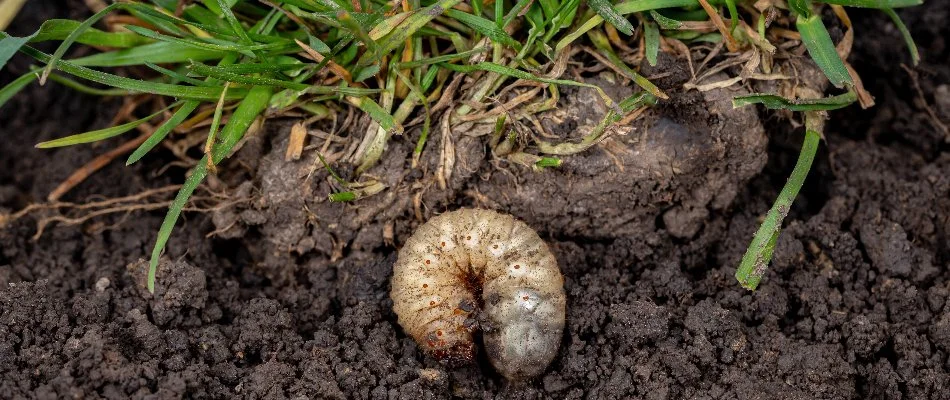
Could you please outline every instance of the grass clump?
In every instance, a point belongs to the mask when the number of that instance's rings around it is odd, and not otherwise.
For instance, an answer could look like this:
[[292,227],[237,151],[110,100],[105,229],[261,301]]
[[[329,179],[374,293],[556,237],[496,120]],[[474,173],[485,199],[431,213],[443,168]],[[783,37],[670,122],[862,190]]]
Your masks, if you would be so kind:
[[[821,17],[821,10],[831,6],[853,37],[843,6],[879,8],[891,16],[907,39],[915,63],[919,56],[894,8],[920,4],[920,0],[789,0],[787,10],[780,3],[726,0],[470,0],[204,0],[191,2],[172,0],[93,2],[95,15],[83,21],[49,20],[30,36],[16,38],[0,32],[0,69],[16,51],[33,58],[40,65],[0,90],[0,106],[33,81],[53,81],[84,92],[107,96],[148,95],[175,100],[146,116],[112,127],[40,143],[38,147],[68,146],[117,136],[162,118],[129,156],[127,165],[139,161],[177,129],[192,128],[210,120],[201,160],[196,163],[168,210],[152,252],[147,288],[153,291],[157,264],[180,213],[197,187],[266,116],[297,115],[312,121],[354,109],[372,120],[362,136],[352,135],[359,145],[342,160],[356,166],[357,181],[343,181],[319,155],[340,189],[328,196],[331,201],[353,201],[386,190],[380,182],[359,175],[376,165],[391,138],[411,126],[423,125],[411,162],[415,168],[433,129],[450,130],[453,118],[497,124],[490,144],[494,155],[539,171],[561,166],[562,156],[581,152],[605,139],[610,126],[670,97],[638,72],[642,61],[654,65],[663,49],[707,47],[708,59],[746,59],[742,75],[727,82],[691,86],[700,90],[737,85],[748,79],[772,79],[776,57],[799,42],[833,85],[845,93],[826,98],[811,92],[763,93],[735,98],[735,106],[762,104],[769,108],[805,112],[808,128],[799,164],[743,259],[737,277],[743,286],[754,290],[768,263],[781,223],[806,176],[820,136],[820,113],[869,98],[831,39]],[[595,130],[577,142],[552,143],[533,137],[520,141],[506,126],[556,106],[560,86],[575,86],[596,91],[609,110]],[[642,89],[628,99],[613,99],[597,86],[564,77],[568,62],[588,53]],[[77,58],[65,58],[75,42],[95,47],[101,52]],[[61,41],[51,56],[30,46],[30,42]],[[125,67],[134,78],[102,72],[100,68]],[[520,94],[508,103],[497,105],[495,99],[510,93]],[[92,88],[75,78],[101,85]],[[442,112],[438,125],[432,118]]]

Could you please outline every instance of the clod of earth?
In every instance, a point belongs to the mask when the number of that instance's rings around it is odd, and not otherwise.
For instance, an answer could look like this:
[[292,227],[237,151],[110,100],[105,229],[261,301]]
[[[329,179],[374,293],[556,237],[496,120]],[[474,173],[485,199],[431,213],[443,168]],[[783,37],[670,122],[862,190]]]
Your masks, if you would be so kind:
[[481,329],[487,354],[495,369],[511,381],[520,381],[540,375],[557,354],[565,322],[566,302],[563,279],[557,261],[544,242],[533,229],[509,215],[481,209],[464,209],[441,214],[419,227],[400,252],[394,270],[391,295],[400,324],[426,352],[450,364],[473,361],[476,350],[473,333]]

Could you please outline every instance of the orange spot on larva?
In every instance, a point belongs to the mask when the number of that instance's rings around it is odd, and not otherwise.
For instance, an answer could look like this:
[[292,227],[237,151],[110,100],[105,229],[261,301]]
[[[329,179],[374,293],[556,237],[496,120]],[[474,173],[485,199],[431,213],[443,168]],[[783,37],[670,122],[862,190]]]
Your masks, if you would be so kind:
[[515,269],[520,269],[520,265],[517,264],[512,267]]
[[443,334],[441,330],[439,330],[436,332],[437,336],[442,336],[442,334]]
[[471,236],[469,234],[467,237],[466,235],[466,240],[471,240]]
[[446,246],[446,242],[442,241],[444,242],[441,242],[441,247],[445,247]]
[[437,303],[435,301],[430,301],[430,306],[433,306]]
[[422,287],[424,288],[428,288],[428,284],[423,284]]
[[525,301],[529,300],[529,296],[523,296],[523,300]]
[[426,259],[425,262],[426,265],[428,265],[432,262],[430,260]]

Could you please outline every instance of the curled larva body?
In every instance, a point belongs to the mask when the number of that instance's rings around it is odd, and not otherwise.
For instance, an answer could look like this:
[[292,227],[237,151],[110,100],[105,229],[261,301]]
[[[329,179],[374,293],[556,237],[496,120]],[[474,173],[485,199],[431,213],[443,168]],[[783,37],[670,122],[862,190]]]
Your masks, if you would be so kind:
[[539,375],[553,359],[559,347],[564,323],[566,302],[562,277],[556,259],[534,230],[511,216],[484,209],[462,209],[437,216],[418,228],[401,249],[394,267],[391,295],[400,326],[426,351],[439,359],[451,362],[472,361],[476,350],[472,334],[481,329],[486,352],[495,369],[510,380],[522,380]]

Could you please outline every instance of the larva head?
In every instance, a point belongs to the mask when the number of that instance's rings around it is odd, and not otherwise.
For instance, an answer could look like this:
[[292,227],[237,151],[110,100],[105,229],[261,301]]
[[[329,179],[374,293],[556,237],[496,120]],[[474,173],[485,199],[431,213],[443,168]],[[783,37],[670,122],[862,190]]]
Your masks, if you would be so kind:
[[484,329],[484,342],[487,354],[494,367],[509,380],[520,381],[532,378],[541,374],[555,357],[560,345],[564,322],[565,304],[563,295],[548,295],[526,288],[515,288],[507,292],[489,296],[486,300],[486,312],[490,317],[491,322]]
[[470,333],[466,332],[453,334],[440,329],[436,329],[426,334],[424,340],[416,342],[422,342],[427,352],[440,361],[448,365],[454,366],[469,363],[474,359],[476,348]]

